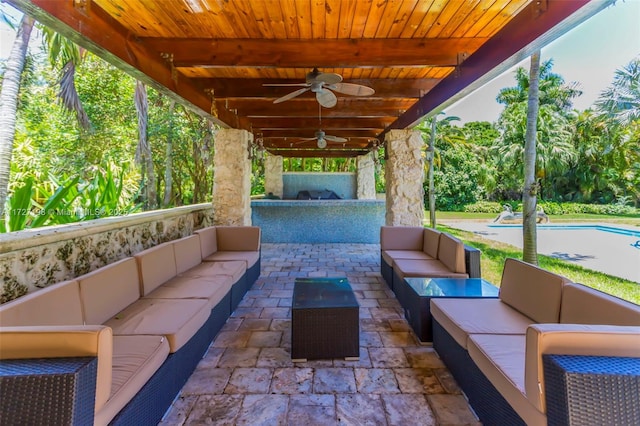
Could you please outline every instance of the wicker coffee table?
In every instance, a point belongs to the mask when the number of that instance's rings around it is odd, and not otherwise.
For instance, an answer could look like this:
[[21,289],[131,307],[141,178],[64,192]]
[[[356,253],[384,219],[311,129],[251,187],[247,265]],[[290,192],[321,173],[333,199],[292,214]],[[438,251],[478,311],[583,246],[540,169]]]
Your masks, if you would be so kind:
[[348,360],[357,360],[359,356],[359,306],[352,290],[346,278],[297,278],[294,287],[292,310],[292,342],[291,357],[294,362],[303,362],[310,359],[344,358]]

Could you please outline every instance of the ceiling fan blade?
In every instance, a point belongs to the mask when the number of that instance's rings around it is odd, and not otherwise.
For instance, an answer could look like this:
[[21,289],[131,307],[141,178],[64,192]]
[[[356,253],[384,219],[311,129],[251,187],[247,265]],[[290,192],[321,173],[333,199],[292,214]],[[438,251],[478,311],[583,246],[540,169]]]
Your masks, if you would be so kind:
[[319,104],[326,108],[330,108],[334,107],[337,103],[337,98],[334,93],[329,90],[322,89],[316,93],[316,97]]
[[309,89],[310,88],[306,87],[305,88],[299,89],[284,96],[273,101],[274,104],[280,103],[291,99],[298,96],[303,93],[309,90]]
[[316,81],[320,81],[325,83],[328,84],[335,84],[340,83],[343,79],[341,75],[333,73],[320,73],[315,79]]
[[375,93],[375,90],[367,86],[357,84],[349,83],[338,83],[334,84],[331,84],[327,87],[337,92],[349,95],[356,96],[369,96]]
[[309,87],[311,86],[307,83],[267,83],[262,85],[265,87]]
[[325,139],[330,142],[336,142],[340,143],[347,142],[347,139],[345,138],[328,135],[325,135],[324,139]]

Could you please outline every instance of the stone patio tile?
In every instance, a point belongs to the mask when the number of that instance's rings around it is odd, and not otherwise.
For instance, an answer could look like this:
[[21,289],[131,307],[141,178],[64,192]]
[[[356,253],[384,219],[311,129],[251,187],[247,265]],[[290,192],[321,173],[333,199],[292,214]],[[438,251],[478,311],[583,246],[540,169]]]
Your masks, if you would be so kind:
[[218,363],[226,348],[221,348],[210,346],[207,352],[203,358],[199,363],[197,367],[200,368],[212,368],[218,366]]
[[195,425],[204,425],[211,424],[229,426],[233,426],[242,406],[243,395],[204,395],[199,397],[189,415],[188,421],[184,424]]
[[340,394],[336,396],[336,412],[338,424],[351,426],[372,425],[387,425],[383,402],[379,395],[357,394]]
[[357,299],[358,303],[360,307],[365,308],[376,308],[380,306],[379,301],[379,299]]
[[242,324],[243,320],[242,318],[230,318],[232,317],[228,318],[226,322],[222,328],[221,331],[237,331],[239,326]]
[[399,314],[398,309],[392,308],[370,308],[370,312],[372,317],[376,319],[400,319],[401,315]]
[[262,393],[264,394],[268,392],[272,375],[272,370],[268,368],[235,368],[223,393],[230,394],[257,394]]
[[233,370],[230,368],[197,368],[190,377],[182,389],[182,395],[222,394],[227,385]]
[[444,364],[432,347],[405,347],[404,351],[411,367],[418,368],[445,368]]
[[284,395],[273,395],[267,394],[265,395],[246,395],[243,401],[241,409],[236,421],[235,425],[239,426],[244,425],[253,426],[258,425],[271,426],[284,425],[286,421],[289,399],[289,397]]
[[446,426],[472,426],[482,426],[474,414],[470,409],[466,400],[462,395],[456,395],[438,394],[436,395],[428,395],[427,398],[432,409],[433,410],[439,425]]
[[234,347],[236,348],[241,347],[245,347],[248,340],[250,338],[251,332],[247,331],[221,331],[216,337],[213,343],[213,347],[218,347],[225,348]]
[[241,308],[245,308],[254,307],[255,298],[245,297],[239,302],[238,307]]
[[383,346],[381,338],[379,332],[369,331],[361,331],[360,334],[360,346],[365,347],[381,347]]
[[258,367],[293,367],[294,364],[291,359],[291,353],[286,348],[278,347],[269,347],[261,349],[256,365]]
[[405,319],[390,319],[389,321],[388,319],[389,326],[392,331],[402,331],[411,332],[412,330],[410,326]]
[[384,347],[382,348],[369,348],[369,353],[373,367],[384,368],[399,368],[410,367],[404,352],[401,348],[388,348]]
[[281,289],[282,290],[272,290],[270,296],[270,297],[275,298],[292,298],[293,294],[293,292],[294,291]]
[[[402,312],[402,309],[400,303],[395,299],[378,299],[379,306],[382,308],[387,308]],[[398,314],[398,318],[402,318],[403,317],[402,313]]]
[[400,369],[394,369],[395,375],[402,393],[441,394],[446,392],[432,369],[405,368]]
[[436,420],[423,395],[380,395],[385,405],[389,425],[399,426],[412,425],[429,426],[436,425]]
[[389,320],[379,319],[361,319],[360,322],[361,330],[366,331],[392,331]]
[[385,291],[377,290],[379,291],[364,291],[364,297],[370,299],[386,299],[389,297]]
[[250,307],[238,307],[231,315],[232,318],[259,318],[262,313],[262,308]]
[[275,307],[265,307],[261,313],[259,318],[285,319],[291,317],[289,308]]
[[461,394],[462,391],[454,378],[449,371],[445,368],[438,368],[433,370],[434,374],[435,374],[446,393],[453,394]]
[[290,333],[291,331],[291,320],[289,319],[273,319],[272,321],[271,319],[271,324],[269,330],[274,331],[286,331]]
[[292,426],[324,426],[336,424],[335,396],[323,394],[324,395],[311,394],[313,395],[294,395],[290,397],[289,404],[289,412],[287,421],[287,425]]
[[231,347],[226,349],[220,358],[218,365],[220,367],[255,367],[260,351],[260,349],[256,347],[236,348]]
[[271,319],[247,318],[241,321],[243,322],[239,325],[238,330],[247,331],[265,331],[270,329]]
[[273,377],[271,382],[270,393],[285,394],[310,394],[312,390],[314,371],[310,368],[298,368],[292,367],[290,368],[277,368],[274,372]]
[[256,298],[254,302],[253,306],[258,307],[262,307],[269,308],[278,307],[278,305],[279,299],[273,298]]
[[184,425],[198,398],[198,395],[185,395],[181,394],[174,402],[172,408],[165,418],[157,426],[180,426]]
[[357,389],[355,381],[354,372],[353,368],[319,368],[315,371],[313,387],[313,393],[325,394],[350,393],[355,393]]
[[386,393],[399,393],[400,391],[393,370],[389,369],[375,368],[355,368],[354,372],[357,388],[359,393],[379,394]]
[[413,333],[409,332],[379,332],[384,347],[413,347],[417,344]]
[[357,367],[366,368],[372,368],[372,365],[367,348],[361,346],[359,352],[359,360],[351,360],[333,359],[333,367],[344,367],[353,368]]
[[248,341],[247,344],[248,347],[278,347],[280,343],[282,335],[282,332],[278,331],[256,331],[251,333],[251,336]]

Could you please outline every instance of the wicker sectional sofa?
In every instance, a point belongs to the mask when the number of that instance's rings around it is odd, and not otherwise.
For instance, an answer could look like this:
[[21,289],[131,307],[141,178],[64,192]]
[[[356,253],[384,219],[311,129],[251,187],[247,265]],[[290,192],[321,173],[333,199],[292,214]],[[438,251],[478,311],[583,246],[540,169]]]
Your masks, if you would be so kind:
[[[563,277],[514,259],[506,259],[498,299],[454,299],[440,298],[431,300],[431,312],[434,322],[434,348],[457,380],[484,425],[611,424],[637,424],[640,420],[640,346],[640,306],[570,281]],[[601,395],[594,388],[583,390],[574,388],[580,380],[580,375],[554,377],[547,363],[552,355],[577,355],[576,360],[595,361],[605,364],[609,373],[597,375],[598,380],[611,380],[614,384],[608,395]],[[616,369],[619,363],[626,364],[617,377]],[[604,389],[605,385],[596,385],[597,389]]]
[[[170,405],[241,298],[258,276],[247,272],[260,269],[260,229],[256,227],[211,227],[190,236],[158,245],[69,281],[59,283],[0,306],[0,381],[0,423],[5,424],[117,424],[156,425]],[[65,377],[69,375],[69,365],[86,362],[71,387]]]
[[[479,266],[479,251],[470,247],[466,247],[460,240],[446,233],[430,228],[402,226],[382,226],[380,231],[381,263],[381,274],[391,289],[395,289],[394,283],[407,277],[459,278],[480,277]],[[477,258],[477,262],[470,262],[473,253]]]

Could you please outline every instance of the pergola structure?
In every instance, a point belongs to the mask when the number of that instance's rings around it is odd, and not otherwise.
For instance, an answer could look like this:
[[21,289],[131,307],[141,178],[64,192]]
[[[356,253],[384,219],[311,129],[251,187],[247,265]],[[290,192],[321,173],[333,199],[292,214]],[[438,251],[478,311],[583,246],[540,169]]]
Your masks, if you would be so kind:
[[[385,135],[392,129],[404,129],[417,124],[421,118],[454,102],[558,36],[613,2],[595,0],[192,0],[7,0],[13,5],[144,82],[150,84],[224,127],[246,130],[254,135],[253,142],[275,155],[294,157],[353,157],[362,155],[384,144]],[[321,72],[341,74],[343,82],[371,87],[376,92],[369,96],[338,95],[337,104],[330,108],[320,107],[312,90],[280,103],[273,102],[302,86],[267,86],[273,84],[301,84],[311,70],[317,67]],[[320,128],[328,134],[347,140],[320,148],[314,139],[301,143],[300,138],[312,138]]]

